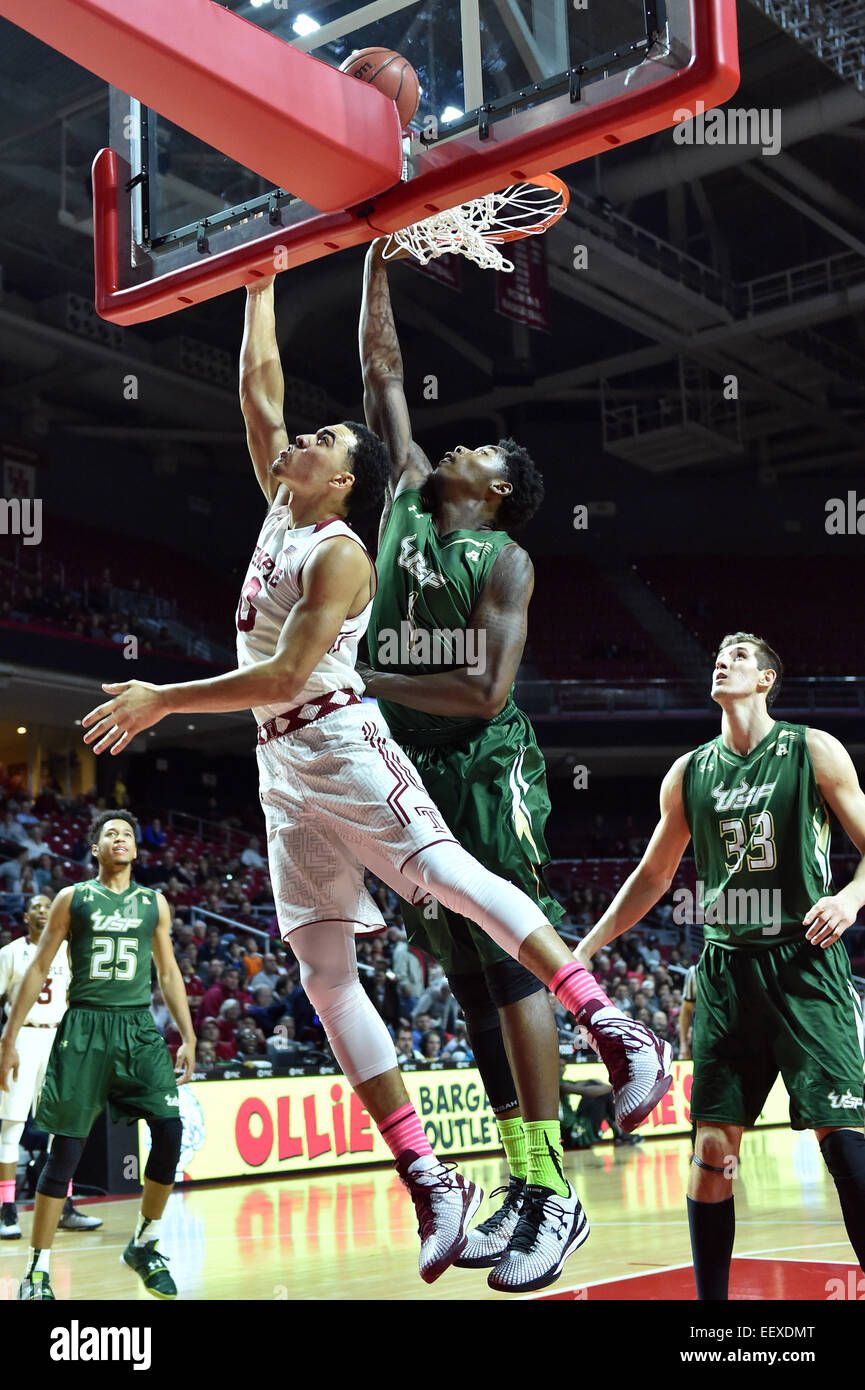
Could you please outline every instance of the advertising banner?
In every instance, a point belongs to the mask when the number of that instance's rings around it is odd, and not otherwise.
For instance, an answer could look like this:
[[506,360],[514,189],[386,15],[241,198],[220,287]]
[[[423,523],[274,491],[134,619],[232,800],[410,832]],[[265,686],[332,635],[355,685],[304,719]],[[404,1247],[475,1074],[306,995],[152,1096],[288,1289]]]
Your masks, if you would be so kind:
[[[330,1075],[197,1082],[180,1088],[184,1136],[177,1181],[195,1182],[276,1173],[293,1174],[392,1162],[391,1156],[369,1115],[342,1076]],[[406,1087],[434,1150],[441,1158],[498,1152],[499,1143],[495,1120],[476,1068],[403,1073]],[[674,1085],[639,1132],[647,1137],[688,1133],[690,1126],[691,1062],[674,1063]],[[788,1099],[779,1079],[757,1124],[788,1123]],[[565,1080],[606,1080],[602,1064],[572,1064],[565,1069]],[[149,1132],[143,1123],[139,1127],[140,1163],[143,1170],[149,1145]]]

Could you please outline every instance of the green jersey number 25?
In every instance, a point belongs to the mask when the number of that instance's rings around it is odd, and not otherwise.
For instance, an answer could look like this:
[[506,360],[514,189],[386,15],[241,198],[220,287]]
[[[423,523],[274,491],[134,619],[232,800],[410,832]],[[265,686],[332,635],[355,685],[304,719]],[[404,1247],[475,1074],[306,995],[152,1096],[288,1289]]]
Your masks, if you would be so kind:
[[134,937],[95,936],[93,942],[90,963],[90,978],[103,981],[114,980],[130,980],[134,978],[137,966],[138,940]]

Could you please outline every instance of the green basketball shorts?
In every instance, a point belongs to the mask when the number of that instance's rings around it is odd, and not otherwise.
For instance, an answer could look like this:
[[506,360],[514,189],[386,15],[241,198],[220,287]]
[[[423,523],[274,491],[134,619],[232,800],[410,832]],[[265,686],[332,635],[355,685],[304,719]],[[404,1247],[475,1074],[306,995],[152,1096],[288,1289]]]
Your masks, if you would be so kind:
[[759,949],[725,949],[712,942],[706,945],[698,966],[693,1051],[692,1119],[749,1127],[755,1123],[780,1072],[790,1097],[790,1118],[793,1129],[863,1125],[862,1007],[852,982],[849,958],[840,942],[824,951],[803,940]]
[[[544,760],[527,717],[511,707],[498,724],[495,719],[461,742],[422,748],[402,745],[459,844],[488,869],[522,889],[555,926],[565,913],[546,888],[543,876],[549,857],[544,831],[550,808]],[[409,940],[442,964],[447,975],[480,974],[485,966],[511,959],[479,926],[431,901],[414,906],[402,900],[401,906]]]
[[109,1103],[112,1119],[165,1118],[180,1117],[179,1096],[170,1054],[147,1008],[95,1009],[72,1006],[59,1024],[35,1118],[36,1125],[50,1133],[86,1138],[103,1107]]

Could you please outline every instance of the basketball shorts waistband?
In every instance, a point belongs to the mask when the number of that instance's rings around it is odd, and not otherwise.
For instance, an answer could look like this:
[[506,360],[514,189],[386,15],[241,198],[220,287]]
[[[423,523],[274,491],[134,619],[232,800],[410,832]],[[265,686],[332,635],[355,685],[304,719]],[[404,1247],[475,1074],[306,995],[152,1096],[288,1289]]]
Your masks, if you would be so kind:
[[334,711],[362,703],[362,698],[349,688],[327,693],[270,719],[258,727],[257,744],[262,745],[276,738],[282,737],[318,721]]

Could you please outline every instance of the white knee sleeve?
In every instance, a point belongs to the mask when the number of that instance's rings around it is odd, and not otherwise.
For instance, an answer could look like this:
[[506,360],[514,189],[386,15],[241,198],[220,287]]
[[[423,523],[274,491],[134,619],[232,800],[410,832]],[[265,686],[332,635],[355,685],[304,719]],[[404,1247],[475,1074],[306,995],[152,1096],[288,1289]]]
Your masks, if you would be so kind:
[[301,982],[323,1025],[332,1049],[348,1081],[353,1087],[397,1066],[395,1047],[384,1023],[358,979],[353,929],[343,923],[320,923],[291,933],[291,947],[300,964]]
[[19,1121],[3,1120],[0,1124],[0,1163],[18,1163],[20,1142],[24,1132],[26,1121]]
[[429,847],[409,861],[403,870],[405,876],[448,908],[478,924],[501,948],[518,960],[521,944],[538,928],[549,924],[542,911],[526,894],[504,879],[493,874],[459,846],[448,842]]

